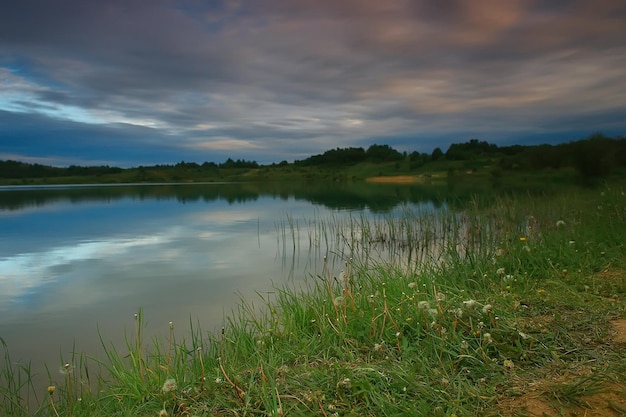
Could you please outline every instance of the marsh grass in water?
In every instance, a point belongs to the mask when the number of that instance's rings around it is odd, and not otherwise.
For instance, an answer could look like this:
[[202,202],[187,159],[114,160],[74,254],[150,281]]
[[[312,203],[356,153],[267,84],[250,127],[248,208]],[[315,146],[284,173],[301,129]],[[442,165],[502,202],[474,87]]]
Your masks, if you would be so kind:
[[[316,219],[306,232],[299,229],[302,223],[291,218],[278,227],[280,247],[293,252],[303,236],[313,254],[319,255],[320,273],[309,277],[306,288],[278,287],[272,295],[260,294],[256,300],[244,299],[227,319],[221,332],[206,335],[190,320],[191,338],[177,339],[175,323],[164,324],[169,337],[146,344],[142,337],[143,312],[136,314],[124,349],[103,343],[106,355],[100,362],[83,355],[72,356],[65,374],[49,373],[49,388],[32,385],[29,366],[14,363],[5,348],[5,365],[0,376],[2,384],[0,414],[10,416],[40,415],[107,416],[371,416],[388,415],[461,416],[510,414],[502,403],[522,396],[532,386],[543,386],[542,397],[557,408],[586,406],[585,396],[602,391],[606,383],[623,388],[626,365],[619,345],[612,343],[609,319],[625,316],[626,286],[626,198],[622,190],[606,189],[602,193],[591,190],[536,198],[503,198],[488,204],[477,199],[460,211],[406,213],[397,219]],[[341,264],[330,262],[330,255],[340,256]],[[612,400],[612,411],[626,405]],[[29,408],[32,397],[38,398],[38,407]]]

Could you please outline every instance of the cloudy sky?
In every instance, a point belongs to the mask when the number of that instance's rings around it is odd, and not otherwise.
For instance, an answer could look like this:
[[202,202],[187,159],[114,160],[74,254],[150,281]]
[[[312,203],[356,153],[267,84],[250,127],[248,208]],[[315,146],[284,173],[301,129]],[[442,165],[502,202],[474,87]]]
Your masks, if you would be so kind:
[[552,143],[579,139],[599,130],[609,135],[626,135],[626,1],[620,0],[94,0],[0,0],[0,158],[56,165],[98,165],[133,166],[160,163],[224,161],[228,156],[267,163],[306,158],[332,148],[388,144],[399,150],[427,152],[473,138],[499,144]]

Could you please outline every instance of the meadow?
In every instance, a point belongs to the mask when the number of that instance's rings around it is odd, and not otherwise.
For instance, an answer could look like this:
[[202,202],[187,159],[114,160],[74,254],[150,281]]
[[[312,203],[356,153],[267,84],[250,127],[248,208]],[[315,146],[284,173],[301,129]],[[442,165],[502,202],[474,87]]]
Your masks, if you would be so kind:
[[[626,247],[626,196],[621,185],[542,194],[473,199],[461,209],[402,213],[401,217],[359,218],[343,223],[332,218],[316,219],[305,240],[313,254],[324,244],[343,260],[341,267],[320,256],[321,274],[308,277],[306,287],[279,287],[269,296],[260,293],[257,299],[242,299],[238,309],[228,316],[220,333],[204,333],[199,322],[165,324],[168,338],[145,341],[142,334],[145,318],[141,309],[131,318],[123,350],[102,339],[106,357],[97,361],[86,352],[76,352],[48,369],[48,386],[34,385],[29,365],[12,361],[9,347],[4,346],[4,363],[0,371],[0,416],[385,416],[626,415],[626,407]],[[278,236],[284,248],[295,245],[299,227],[287,218]],[[190,327],[192,336],[184,339],[178,336],[180,326]]]

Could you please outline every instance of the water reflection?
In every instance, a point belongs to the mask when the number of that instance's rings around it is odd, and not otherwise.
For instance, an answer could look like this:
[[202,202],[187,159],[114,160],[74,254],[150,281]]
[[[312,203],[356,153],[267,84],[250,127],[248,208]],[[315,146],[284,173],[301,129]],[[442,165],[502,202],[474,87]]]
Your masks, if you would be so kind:
[[[209,331],[222,324],[223,316],[233,308],[239,296],[253,297],[256,292],[266,292],[287,282],[294,284],[321,271],[323,256],[328,256],[336,274],[343,264],[342,254],[332,253],[323,244],[312,254],[307,240],[323,238],[307,231],[330,217],[345,219],[398,211],[409,205],[432,209],[448,203],[441,190],[417,186],[322,184],[247,183],[239,184],[99,186],[79,187],[13,187],[0,190],[0,333],[17,359],[51,362],[55,369],[60,354],[66,358],[75,346],[79,351],[98,352],[98,331],[114,344],[123,345],[123,329],[132,325],[133,314],[143,307],[147,324],[146,337],[167,333],[169,320],[186,326],[190,319],[199,321]],[[280,236],[294,233],[289,240]],[[331,240],[338,237],[329,232]]]

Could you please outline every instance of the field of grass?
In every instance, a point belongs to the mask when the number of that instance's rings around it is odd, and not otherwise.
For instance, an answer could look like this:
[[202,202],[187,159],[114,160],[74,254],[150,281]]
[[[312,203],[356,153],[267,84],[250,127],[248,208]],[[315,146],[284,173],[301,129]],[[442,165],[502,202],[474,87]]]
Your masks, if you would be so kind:
[[138,311],[125,349],[114,349],[105,340],[106,360],[97,362],[82,352],[61,360],[60,367],[50,367],[49,386],[34,386],[28,365],[14,363],[5,346],[5,360],[0,372],[0,415],[7,416],[431,416],[519,415],[523,416],[626,415],[626,338],[623,333],[626,315],[626,202],[623,188],[606,187],[535,197],[502,197],[495,200],[475,200],[460,211],[406,212],[402,218],[357,219],[342,225],[328,218],[309,234],[311,248],[332,241],[345,263],[340,269],[320,258],[324,273],[309,278],[307,288],[277,288],[272,298],[244,299],[218,334],[206,334],[191,320],[191,338],[183,341],[176,336],[179,323],[164,323],[170,334],[165,340],[142,340],[143,314]]

